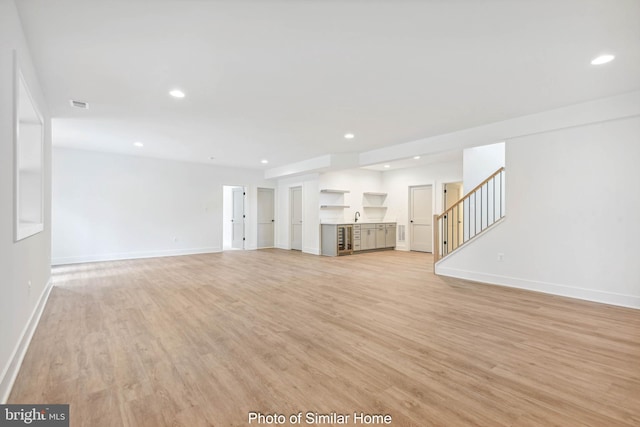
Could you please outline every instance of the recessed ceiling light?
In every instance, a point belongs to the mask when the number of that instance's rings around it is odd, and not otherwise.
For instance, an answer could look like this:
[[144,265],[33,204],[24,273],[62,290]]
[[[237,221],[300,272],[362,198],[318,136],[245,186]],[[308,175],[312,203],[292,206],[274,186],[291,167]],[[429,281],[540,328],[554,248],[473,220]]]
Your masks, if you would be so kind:
[[346,133],[344,136],[344,138],[348,139],[352,139],[356,136],[352,133]]
[[600,65],[605,64],[612,61],[615,57],[614,55],[609,54],[605,54],[597,57],[592,60],[591,63],[593,65]]
[[418,154],[418,156],[414,156],[413,159],[417,160],[421,158],[420,157]]
[[261,161],[262,164],[267,164],[268,162],[268,160],[264,159],[262,160]]
[[176,98],[183,98],[185,97],[185,93],[182,91],[178,89],[174,89],[169,92],[170,95]]
[[386,164],[388,165],[384,165],[384,168],[390,168],[390,165]]
[[141,142],[137,141],[133,143],[134,146],[138,147],[142,147],[145,145]]

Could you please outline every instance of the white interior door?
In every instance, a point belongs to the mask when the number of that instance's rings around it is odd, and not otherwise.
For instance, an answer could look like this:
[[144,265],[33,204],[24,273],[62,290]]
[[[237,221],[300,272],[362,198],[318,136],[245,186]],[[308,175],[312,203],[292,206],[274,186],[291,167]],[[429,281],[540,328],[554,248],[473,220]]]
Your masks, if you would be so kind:
[[274,247],[274,217],[275,213],[274,208],[274,189],[260,188],[258,190],[258,231],[257,242],[258,248],[270,248]]
[[296,250],[302,250],[302,187],[292,187],[290,191],[290,196],[291,212],[290,216],[291,220],[291,249]]
[[433,218],[432,199],[432,185],[410,187],[410,238],[411,236],[410,249],[413,251],[432,252],[432,222]]
[[244,212],[244,188],[240,187],[234,187],[232,191],[232,248],[237,249],[243,249],[245,236],[244,233],[245,229],[244,222],[245,213]]

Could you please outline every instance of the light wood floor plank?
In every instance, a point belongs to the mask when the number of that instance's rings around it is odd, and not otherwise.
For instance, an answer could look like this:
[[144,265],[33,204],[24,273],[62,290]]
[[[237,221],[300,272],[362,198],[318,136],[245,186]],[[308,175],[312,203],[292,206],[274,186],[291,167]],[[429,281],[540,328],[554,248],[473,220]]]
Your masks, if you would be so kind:
[[640,426],[640,311],[519,290],[433,276],[432,255],[390,251],[331,258],[279,250],[263,250],[54,267],[54,288],[11,394],[10,403],[71,403],[71,426],[248,426],[248,411],[289,414],[300,412],[392,414],[394,426]]

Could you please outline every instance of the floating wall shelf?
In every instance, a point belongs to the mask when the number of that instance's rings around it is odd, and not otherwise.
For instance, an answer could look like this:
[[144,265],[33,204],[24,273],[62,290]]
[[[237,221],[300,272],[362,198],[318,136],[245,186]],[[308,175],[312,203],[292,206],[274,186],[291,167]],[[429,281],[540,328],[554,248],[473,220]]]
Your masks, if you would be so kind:
[[350,191],[348,190],[327,189],[326,189],[321,189],[320,192],[323,193],[336,193],[341,194],[350,193]]
[[387,195],[387,193],[377,192],[363,192],[363,208],[376,208],[380,209],[383,208],[387,208],[384,206]]

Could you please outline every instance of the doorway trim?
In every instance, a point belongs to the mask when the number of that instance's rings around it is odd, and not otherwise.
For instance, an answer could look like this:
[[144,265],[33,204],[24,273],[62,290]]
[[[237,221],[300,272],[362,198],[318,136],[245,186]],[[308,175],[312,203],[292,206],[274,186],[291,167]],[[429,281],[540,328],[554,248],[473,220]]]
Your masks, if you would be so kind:
[[[435,211],[436,203],[436,195],[434,190],[435,186],[435,182],[430,182],[428,183],[412,185],[407,187],[408,195],[407,226],[406,234],[408,243],[407,248],[408,251],[415,251],[429,253],[433,253],[433,212]],[[431,251],[419,251],[413,248],[414,244],[413,233],[412,206],[413,200],[412,190],[415,188],[420,188],[423,187],[431,187],[431,213],[428,220],[431,222],[431,234],[430,238],[431,246]]]
[[[247,227],[246,223],[247,213],[247,188],[242,185],[226,185],[223,186],[223,195],[222,236],[222,251],[235,250],[245,250],[247,247],[246,235]],[[235,227],[233,215],[234,205],[234,192],[242,190],[242,211],[241,216],[234,220],[241,220],[241,243],[238,247],[234,247],[233,238],[233,233],[239,229]]]

